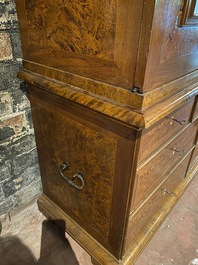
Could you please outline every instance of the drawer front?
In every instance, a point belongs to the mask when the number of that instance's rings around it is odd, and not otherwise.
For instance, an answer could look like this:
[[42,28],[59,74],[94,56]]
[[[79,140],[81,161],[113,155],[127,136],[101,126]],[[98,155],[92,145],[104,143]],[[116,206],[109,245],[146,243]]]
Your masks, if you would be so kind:
[[178,161],[182,159],[190,149],[194,145],[197,132],[197,123],[189,124],[182,133],[181,133],[166,146],[143,166],[137,170],[136,177],[136,185],[134,199],[132,204],[132,208],[136,207],[138,204],[148,196],[150,191],[158,185],[161,180],[171,169]]
[[145,202],[142,207],[132,214],[129,220],[129,224],[128,226],[126,244],[125,246],[127,251],[141,233],[142,231],[146,231],[149,226],[149,222],[154,215],[163,205],[171,196],[176,196],[172,193],[185,176],[186,170],[188,166],[191,154],[191,151],[181,162],[170,174],[169,176],[159,187]]
[[[126,215],[129,190],[131,178],[131,163],[133,163],[133,156],[136,133],[132,128],[123,125],[91,111],[61,99],[55,100],[50,95],[39,93],[35,95],[35,89],[29,92],[35,128],[44,194],[46,195],[82,227],[92,235],[114,255],[119,258],[122,241],[122,237]],[[40,99],[46,97],[46,101]]]
[[183,129],[188,123],[189,122],[192,111],[193,104],[193,100],[191,100],[185,105],[180,108],[174,112],[170,114],[159,123],[156,126],[144,131],[143,132],[140,143],[139,157],[138,160],[139,163],[149,155],[162,144],[164,143],[170,138],[178,131]]

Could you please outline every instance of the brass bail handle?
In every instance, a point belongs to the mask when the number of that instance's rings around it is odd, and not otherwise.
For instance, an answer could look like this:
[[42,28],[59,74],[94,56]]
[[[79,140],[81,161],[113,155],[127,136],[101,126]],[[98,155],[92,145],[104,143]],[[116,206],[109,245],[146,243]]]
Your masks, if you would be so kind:
[[179,150],[176,148],[171,149],[173,150],[173,156],[176,152],[179,156],[183,156],[185,152],[184,150]]
[[165,118],[170,119],[170,125],[174,124],[173,123],[173,121],[180,124],[180,125],[184,125],[187,124],[187,120],[177,119],[173,117],[167,117]]
[[68,185],[75,188],[79,190],[82,190],[84,186],[84,177],[82,172],[78,172],[73,176],[72,177],[68,176],[67,176],[64,174],[65,170],[69,170],[70,167],[68,162],[65,162],[60,165],[59,170],[61,177],[65,180]]
[[162,189],[163,193],[164,191],[163,195],[168,194],[169,196],[173,196],[174,194],[174,193],[166,189]]

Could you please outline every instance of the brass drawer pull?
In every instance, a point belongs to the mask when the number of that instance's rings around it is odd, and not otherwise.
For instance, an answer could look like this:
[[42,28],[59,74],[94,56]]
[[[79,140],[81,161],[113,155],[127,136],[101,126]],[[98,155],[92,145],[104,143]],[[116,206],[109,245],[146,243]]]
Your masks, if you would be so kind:
[[176,152],[179,156],[183,156],[184,154],[184,150],[179,150],[176,148],[171,149],[173,150],[173,156]]
[[164,193],[163,194],[163,195],[168,194],[169,196],[173,196],[174,193],[166,189],[162,189]]
[[64,175],[64,171],[67,170],[69,170],[70,167],[68,162],[65,162],[61,164],[59,170],[61,177],[66,181],[68,185],[73,187],[79,190],[82,190],[84,186],[84,177],[82,172],[78,172],[72,177]]
[[174,124],[173,123],[173,121],[174,121],[180,124],[180,125],[184,125],[188,122],[185,120],[180,120],[173,117],[169,118],[171,117],[167,117],[169,120],[170,118],[170,125]]

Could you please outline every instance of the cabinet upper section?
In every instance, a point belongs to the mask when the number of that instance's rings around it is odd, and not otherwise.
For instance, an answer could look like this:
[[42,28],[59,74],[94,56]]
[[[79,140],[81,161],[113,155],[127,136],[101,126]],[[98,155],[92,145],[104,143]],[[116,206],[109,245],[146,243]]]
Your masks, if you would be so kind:
[[194,26],[178,27],[178,18],[181,12],[182,5],[182,1],[174,0],[155,1],[151,0],[63,0],[16,0],[22,44],[24,62],[28,62],[26,69],[31,70],[31,65],[42,65],[46,68],[55,69],[61,72],[64,72],[120,87],[129,90],[136,86],[143,92],[153,89],[198,69],[198,27]]
[[88,0],[84,1],[80,0],[16,0],[22,39],[23,56],[25,60],[34,62],[82,76],[103,82],[109,83],[129,89],[133,86],[133,77],[135,69],[136,54],[138,45],[138,38],[143,1],[137,0]]

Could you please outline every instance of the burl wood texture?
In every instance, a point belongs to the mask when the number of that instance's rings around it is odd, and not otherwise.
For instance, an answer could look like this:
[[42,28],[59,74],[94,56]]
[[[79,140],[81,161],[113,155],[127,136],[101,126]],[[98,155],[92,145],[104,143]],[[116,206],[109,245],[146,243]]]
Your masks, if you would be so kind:
[[[58,205],[80,225],[100,242],[119,259],[122,251],[123,239],[123,235],[126,223],[126,213],[128,210],[128,198],[131,186],[131,179],[133,159],[135,147],[136,132],[132,128],[122,125],[89,110],[82,109],[74,104],[51,94],[45,93],[34,87],[30,88],[29,95],[32,106],[38,150],[40,161],[42,179],[44,194]],[[79,171],[83,173],[85,181],[84,189],[80,190],[68,186],[66,182],[62,179],[59,172],[59,168],[62,163],[67,161],[70,165],[70,169],[64,173],[71,177]],[[45,101],[40,99],[45,97]]]
[[36,74],[25,71],[19,72],[19,77],[24,80],[28,83],[39,87],[44,90],[53,94],[69,100],[78,104],[87,107],[84,109],[91,109],[108,116],[113,118],[124,123],[137,127],[144,127],[144,118],[142,115],[142,113],[122,104],[120,105],[113,101],[105,100],[105,99],[92,94],[85,91],[76,87],[57,81],[53,79],[44,77],[41,75]]
[[[195,70],[197,66],[196,59],[197,28],[173,28],[174,23],[177,19],[177,7],[179,10],[179,3],[165,1],[161,2],[150,1],[144,5],[142,0],[99,1],[95,0],[83,1],[76,0],[72,1],[47,1],[43,0],[35,1],[16,0],[23,54],[23,65],[26,70],[61,81],[89,92],[134,108],[140,110],[148,107],[160,101],[170,97],[197,82],[198,78]],[[138,94],[129,92],[135,86],[139,87],[141,91],[150,93]],[[173,12],[168,16],[168,11]],[[157,88],[151,91],[153,87]]]
[[[114,163],[116,148],[116,141],[108,138],[100,133],[62,115],[56,111],[52,112],[42,108],[38,110],[39,116],[41,127],[41,135],[45,152],[45,159],[46,173],[44,183],[44,193],[57,200],[65,208],[69,209],[75,215],[82,219],[93,229],[107,240],[109,233],[109,227],[112,196],[112,191],[114,171]],[[74,176],[79,170],[83,173],[85,180],[85,187],[82,191],[78,191],[73,188],[68,186],[66,182],[60,177],[59,170],[59,166],[66,161],[70,164],[70,170],[65,170],[65,175]],[[100,153],[100,159],[97,157]]]
[[26,1],[26,10],[29,32],[29,40],[31,45],[40,47],[41,48],[53,48],[55,53],[61,50],[68,52],[74,53],[106,59],[113,59],[114,44],[116,20],[116,0],[104,1],[97,0],[93,1],[90,0],[86,1],[56,1],[50,0],[48,1]]
[[[87,233],[75,222],[64,212],[55,204],[51,201],[44,195],[42,195],[38,202],[39,204],[39,209],[46,215],[50,218],[61,220],[64,220],[67,225],[66,228],[69,231],[73,238],[77,240],[81,245],[86,250],[92,255],[93,261],[102,265],[118,265],[116,264],[125,265],[129,265],[133,264],[142,250],[148,243],[150,239],[163,221],[167,216],[177,201],[181,196],[191,180],[197,169],[197,165],[189,171],[185,178],[183,178],[183,174],[185,170],[186,163],[188,163],[189,154],[182,163],[181,166],[177,167],[171,174],[173,176],[173,180],[171,176],[166,184],[170,184],[170,186],[165,185],[163,188],[174,188],[176,184],[177,188],[174,191],[174,195],[170,196],[162,190],[158,190],[161,195],[165,198],[165,204],[160,208],[159,208],[155,214],[146,225],[146,229],[142,229],[138,237],[134,241],[135,232],[136,232],[136,227],[130,232],[132,232],[127,239],[128,243],[130,243],[124,251],[125,255],[119,260],[117,260],[111,255],[95,240]],[[153,200],[154,204],[158,203],[156,196]],[[147,218],[144,211],[142,219]],[[140,230],[138,225],[137,230],[138,231]],[[178,182],[181,183],[177,186]],[[183,180],[180,182],[181,178]],[[160,199],[160,204],[162,201]]]
[[173,1],[166,0],[164,1],[150,1],[155,2],[155,6],[152,4],[144,6],[143,17],[151,17],[154,11],[154,14],[149,46],[144,39],[146,34],[151,31],[150,23],[146,20],[143,19],[142,31],[140,41],[140,45],[138,55],[138,60],[136,72],[135,85],[142,88],[142,91],[147,91],[169,82],[177,78],[178,78],[198,69],[198,27],[178,27],[177,23],[180,7],[182,1],[173,0]]
[[19,23],[22,39],[23,59],[47,66],[73,73],[104,82],[121,86],[128,89],[132,88],[135,69],[136,54],[138,42],[138,38],[143,1],[135,0],[111,0],[107,1],[103,0],[89,0],[85,1],[79,0],[71,0],[67,1],[57,0],[55,1],[51,0],[47,1],[43,0],[38,1],[32,0],[25,1],[17,0],[16,3],[19,16],[24,18]]
[[[63,219],[67,225],[66,230],[93,256],[93,263],[107,265],[121,264],[126,265],[132,264],[181,195],[197,170],[197,118],[198,113],[197,102],[193,100],[197,96],[198,42],[198,27],[177,27],[178,14],[182,0],[164,1],[124,0],[16,0],[22,44],[24,69],[19,76],[29,84],[28,95],[31,103],[44,193],[39,200],[39,208],[49,216],[55,219]],[[79,171],[83,172],[85,183],[82,191],[68,185],[62,178],[59,171],[60,164],[67,161],[70,165],[70,169],[64,173],[71,177]],[[171,120],[173,117],[186,122],[181,125]],[[132,93],[134,86],[138,87],[140,93]]]

